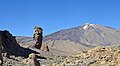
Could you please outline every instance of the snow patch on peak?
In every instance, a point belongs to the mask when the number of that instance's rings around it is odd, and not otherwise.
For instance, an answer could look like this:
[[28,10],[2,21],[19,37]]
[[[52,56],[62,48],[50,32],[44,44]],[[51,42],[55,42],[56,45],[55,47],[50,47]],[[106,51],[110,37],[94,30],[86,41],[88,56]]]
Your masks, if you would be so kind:
[[87,24],[83,25],[83,29],[85,30],[92,26],[94,26],[94,24],[85,23]]

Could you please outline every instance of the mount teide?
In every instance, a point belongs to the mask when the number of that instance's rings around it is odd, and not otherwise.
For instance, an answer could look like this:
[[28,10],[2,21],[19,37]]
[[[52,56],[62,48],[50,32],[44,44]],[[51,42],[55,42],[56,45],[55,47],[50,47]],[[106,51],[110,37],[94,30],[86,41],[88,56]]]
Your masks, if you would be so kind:
[[83,44],[87,46],[103,46],[116,45],[120,44],[120,30],[114,29],[106,26],[102,26],[97,24],[85,24],[85,25],[72,28],[58,31],[58,32],[53,33],[44,37],[44,41],[53,40],[69,40],[75,43],[78,43]]
[[[81,51],[82,50],[83,50],[97,46],[105,46],[120,45],[120,30],[115,29],[105,26],[104,26],[97,24],[85,24],[85,25],[72,28],[68,29],[61,30],[57,32],[51,34],[44,37],[43,42],[44,44],[48,44],[49,47],[51,52],[54,54],[61,55],[68,55],[75,54]],[[18,37],[17,38],[19,43],[23,45],[21,46],[26,45],[32,45],[33,43],[32,38],[28,38],[27,36],[26,40],[24,36],[24,40],[22,40],[23,36],[22,38]]]

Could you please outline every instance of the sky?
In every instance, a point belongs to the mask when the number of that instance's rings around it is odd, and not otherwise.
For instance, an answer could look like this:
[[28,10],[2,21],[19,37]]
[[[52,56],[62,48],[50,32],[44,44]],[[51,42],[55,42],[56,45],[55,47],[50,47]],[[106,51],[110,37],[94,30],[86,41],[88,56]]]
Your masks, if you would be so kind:
[[43,34],[44,36],[60,30],[65,29],[71,28],[73,27],[80,26],[86,23],[99,24],[104,26],[108,26],[113,28],[120,29],[120,0],[0,0],[0,30],[7,30],[11,33],[16,36],[28,36],[32,37],[33,36],[33,32],[34,26],[41,26],[43,29]]

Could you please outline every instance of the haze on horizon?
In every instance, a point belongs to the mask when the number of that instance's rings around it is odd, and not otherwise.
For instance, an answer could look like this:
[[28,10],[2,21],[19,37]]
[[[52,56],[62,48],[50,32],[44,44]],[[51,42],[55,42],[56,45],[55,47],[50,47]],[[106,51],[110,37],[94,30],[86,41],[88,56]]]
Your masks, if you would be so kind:
[[107,26],[115,28],[120,29],[120,4],[120,0],[33,0],[0,0],[0,30],[4,30],[5,29],[10,31],[13,35],[20,36],[32,36],[33,34],[33,30],[34,26],[40,26],[42,27],[44,31],[44,35],[45,35],[58,31],[58,30],[70,28],[82,25],[88,22],[90,23],[104,25],[102,26]]

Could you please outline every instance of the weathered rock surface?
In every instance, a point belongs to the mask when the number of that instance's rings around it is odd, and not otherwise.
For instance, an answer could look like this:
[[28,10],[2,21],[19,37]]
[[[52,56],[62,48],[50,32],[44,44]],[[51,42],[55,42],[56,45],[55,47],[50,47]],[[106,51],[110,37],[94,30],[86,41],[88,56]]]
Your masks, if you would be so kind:
[[42,36],[43,30],[41,27],[35,26],[34,29],[34,33],[33,37],[35,41],[35,47],[38,49],[40,49],[42,44],[43,34]]
[[4,30],[6,31],[0,31],[1,34],[0,35],[2,39],[1,38],[2,45],[6,51],[7,52],[7,56],[12,55],[25,57],[29,57],[27,56],[31,53],[38,53],[30,49],[21,47],[17,42],[14,36],[11,36],[13,35],[8,32],[9,31]]
[[[42,60],[44,60],[48,62],[48,59],[51,58],[50,56],[49,58],[49,51],[48,53],[49,49],[47,45],[43,45],[43,51],[39,49],[33,48],[35,47],[30,47],[24,48],[25,46],[22,47],[22,46],[18,44],[15,38],[12,34],[5,30],[6,31],[0,31],[0,64],[4,66],[40,66],[39,62],[40,63],[42,63],[41,65],[45,64],[46,63]],[[24,59],[27,61],[23,61],[28,64],[23,64],[22,61]],[[31,44],[28,44],[29,47]],[[47,61],[46,59],[47,57]],[[41,53],[43,54],[40,54]],[[53,55],[52,57],[53,58]],[[26,58],[28,59],[25,59]]]
[[28,58],[23,60],[22,62],[25,64],[28,64],[30,66],[40,66],[40,64],[37,60],[37,58],[35,54],[33,53],[29,54],[29,57]]
[[41,48],[39,49],[43,51],[48,51],[49,53],[49,49],[48,45],[42,44]]
[[[14,36],[6,30],[2,31],[0,31],[0,66],[2,65],[5,66],[39,66],[41,65],[37,62],[37,58],[35,54],[34,53],[38,54],[40,53],[36,51],[28,48],[24,48],[19,45],[16,40]],[[21,63],[22,59],[26,58],[28,59],[28,64],[22,64],[22,61]]]
[[110,47],[106,46],[108,47],[99,46],[97,47],[96,47],[87,51],[84,51],[80,53],[77,55],[70,56],[65,59],[64,60],[61,64],[56,64],[59,66],[64,64],[66,66],[70,66],[68,65],[75,66],[120,66],[120,46],[116,47]]

